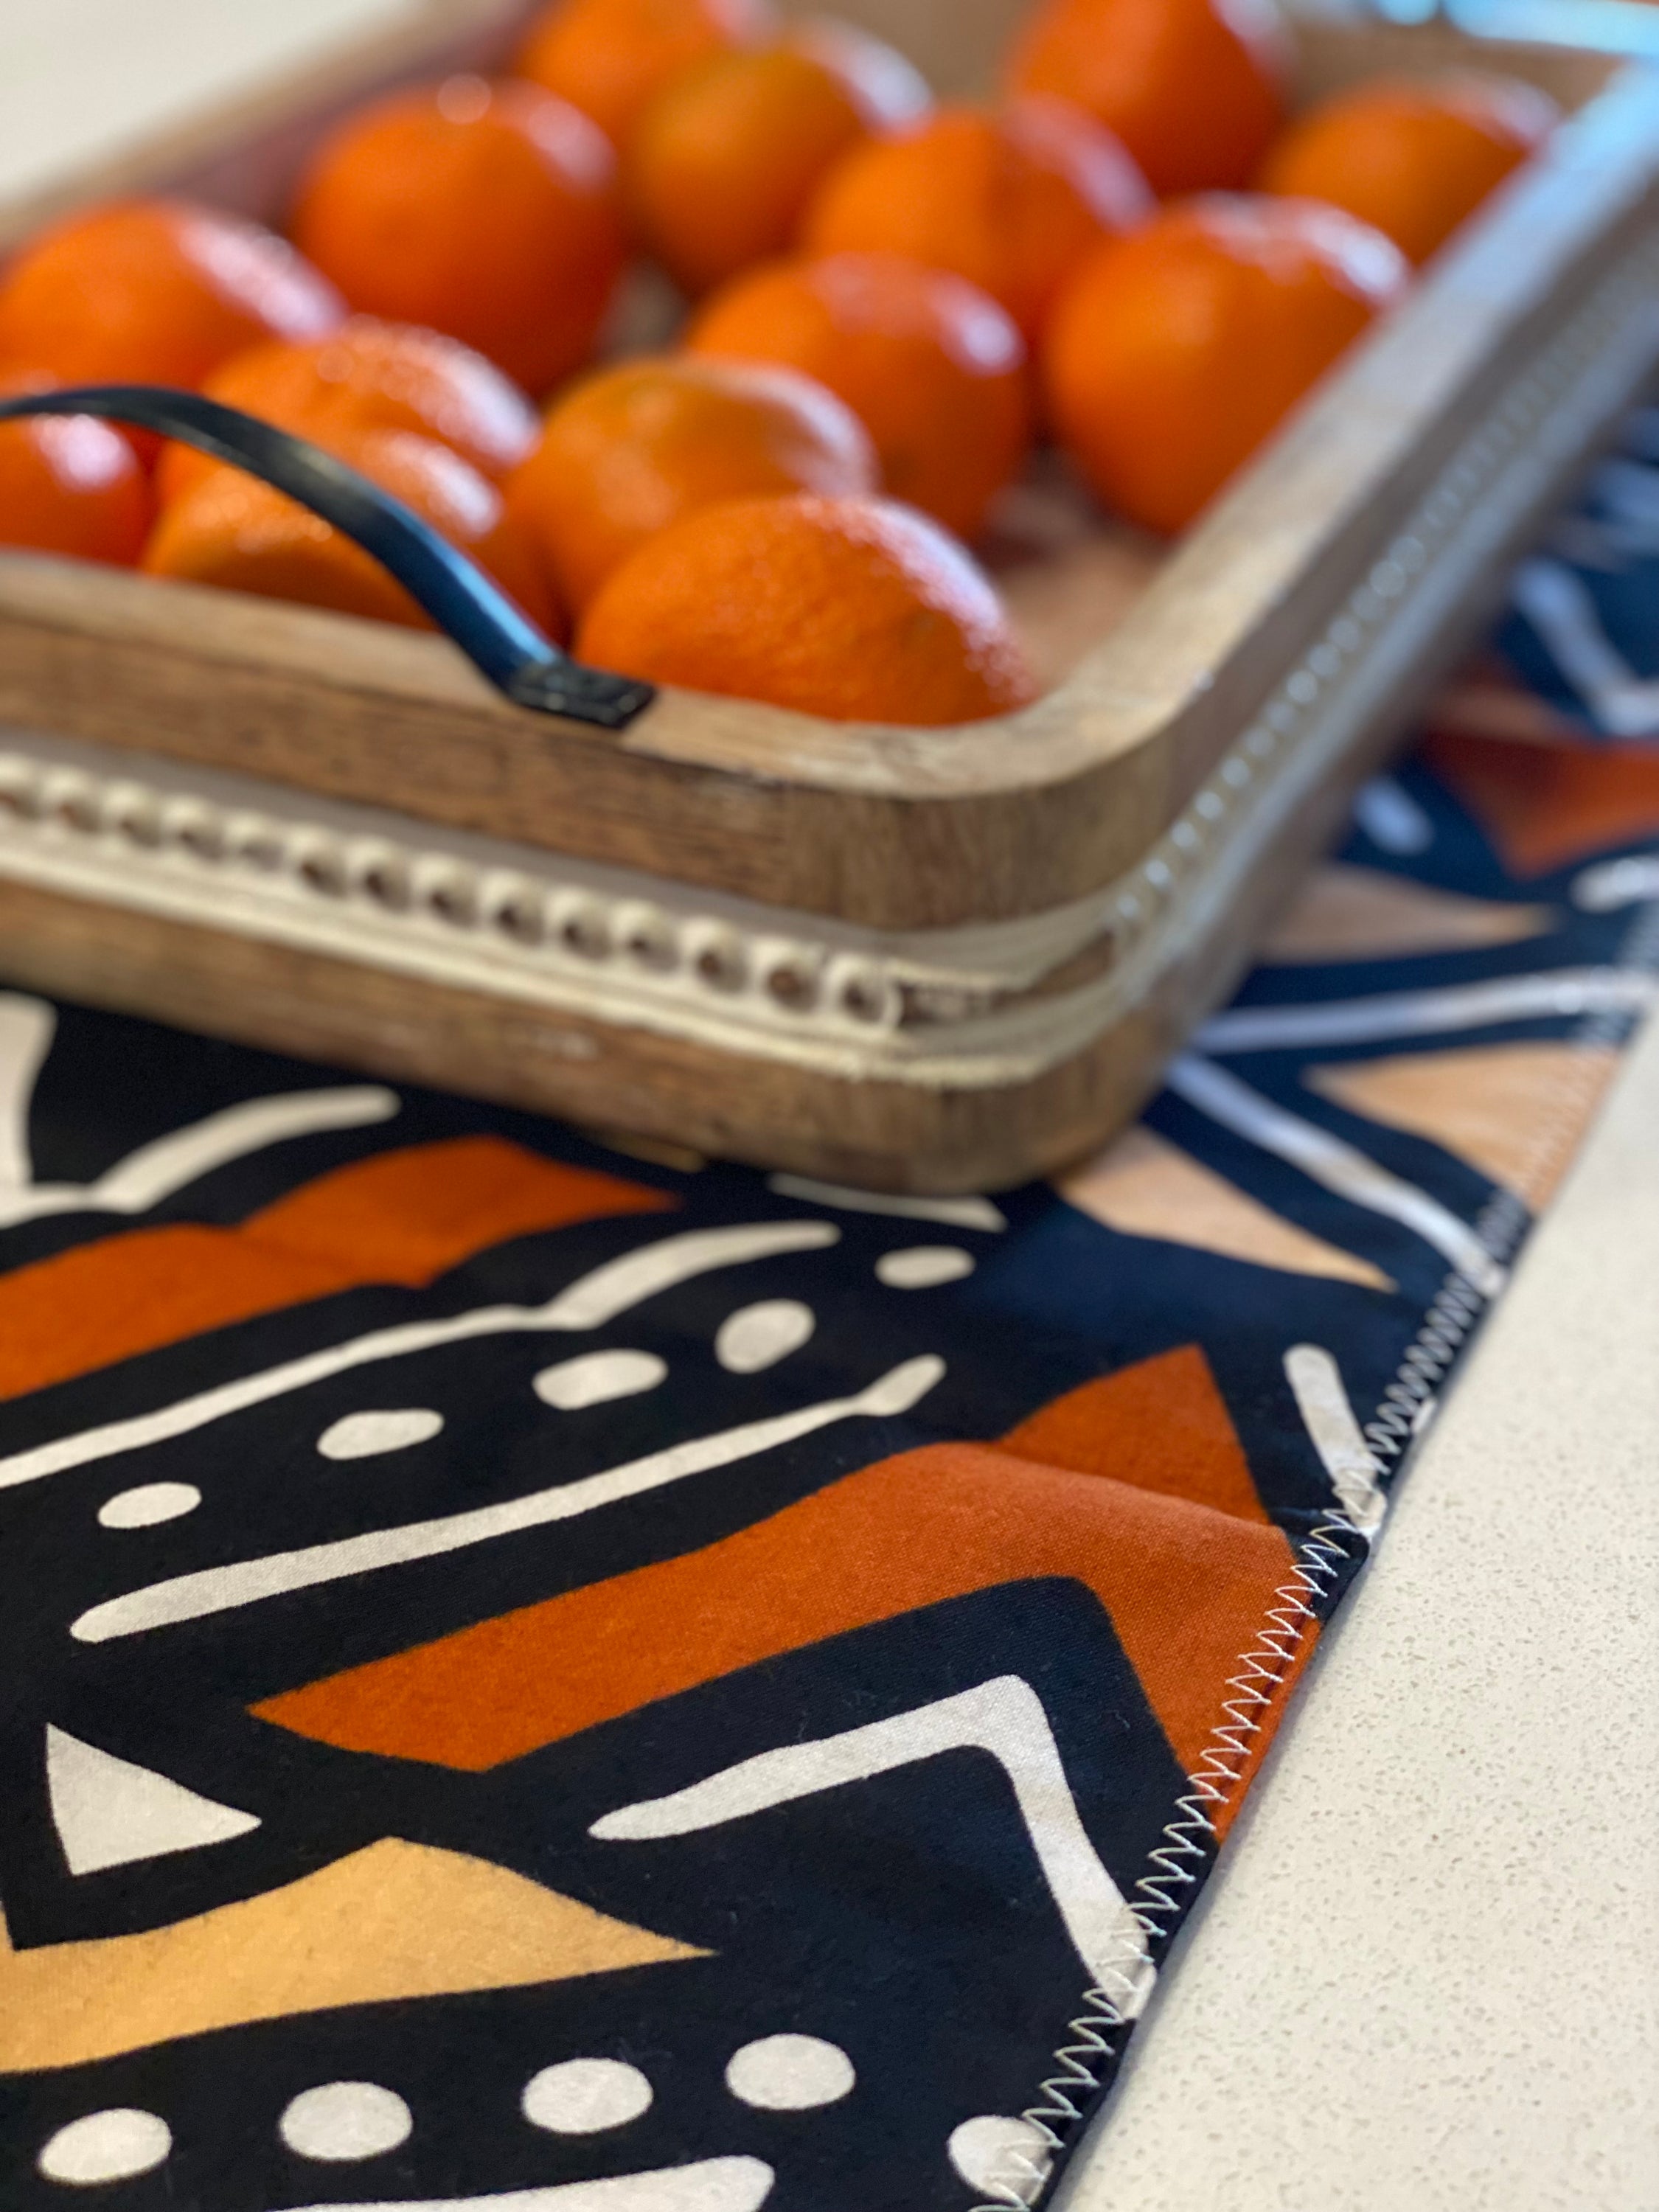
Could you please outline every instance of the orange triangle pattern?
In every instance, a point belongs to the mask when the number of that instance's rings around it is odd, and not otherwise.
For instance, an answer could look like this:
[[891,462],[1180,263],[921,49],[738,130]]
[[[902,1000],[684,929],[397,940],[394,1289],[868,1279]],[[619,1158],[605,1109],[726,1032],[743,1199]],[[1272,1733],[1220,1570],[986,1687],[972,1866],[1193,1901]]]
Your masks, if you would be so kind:
[[1605,848],[1659,833],[1659,754],[1650,744],[1553,744],[1442,733],[1430,738],[1425,757],[1474,813],[1510,867],[1521,876],[1546,872]]
[[604,1174],[556,1164],[500,1138],[479,1135],[384,1152],[319,1177],[228,1230],[183,1224],[128,1231],[0,1275],[0,1398],[15,1396],[210,1329],[347,1289],[380,1282],[418,1288],[474,1254],[513,1237],[602,1217],[664,1211],[677,1204],[670,1195]]
[[1062,1577],[1081,1582],[1098,1596],[1183,1767],[1202,1759],[1239,1661],[1291,1572],[1291,1545],[1261,1513],[1231,1424],[1200,1352],[1186,1348],[1085,1388],[1024,1425],[1001,1446],[945,1443],[907,1453],[864,1470],[714,1546],[531,1607],[262,1703],[257,1716],[335,1747],[481,1771],[644,1705],[795,1650],[957,1596],[1018,1581]]
[[1427,727],[1431,731],[1583,744],[1581,730],[1565,713],[1522,682],[1495,651],[1487,650],[1473,659],[1434,700],[1428,711]]
[[1189,1345],[1088,1383],[1051,1402],[1007,1434],[1003,1445],[1018,1456],[1080,1473],[1103,1475],[1164,1496],[1182,1498],[1243,1520],[1267,1524],[1243,1451],[1201,1350]]

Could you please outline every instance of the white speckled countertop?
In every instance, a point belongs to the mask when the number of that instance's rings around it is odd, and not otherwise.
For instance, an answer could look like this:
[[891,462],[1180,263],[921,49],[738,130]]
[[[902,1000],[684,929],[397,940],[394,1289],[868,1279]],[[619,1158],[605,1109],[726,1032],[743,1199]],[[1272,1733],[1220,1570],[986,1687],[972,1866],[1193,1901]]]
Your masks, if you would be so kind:
[[1311,1669],[1133,2052],[1118,2098],[1061,2196],[1062,2212],[1652,2212],[1659,2204],[1659,1023],[1654,1023],[1401,1489],[1380,1553]]

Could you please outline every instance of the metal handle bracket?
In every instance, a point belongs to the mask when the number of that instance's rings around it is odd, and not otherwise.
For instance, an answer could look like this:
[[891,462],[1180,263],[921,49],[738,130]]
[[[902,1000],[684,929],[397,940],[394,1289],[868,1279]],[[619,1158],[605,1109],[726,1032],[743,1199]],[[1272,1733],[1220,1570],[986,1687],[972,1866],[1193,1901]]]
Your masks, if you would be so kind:
[[656,696],[648,683],[587,668],[549,641],[478,566],[403,503],[358,471],[307,440],[192,392],[163,386],[111,385],[54,390],[0,400],[0,421],[41,416],[90,416],[156,432],[246,471],[294,499],[349,538],[378,560],[500,691],[523,708],[616,732],[628,726]]

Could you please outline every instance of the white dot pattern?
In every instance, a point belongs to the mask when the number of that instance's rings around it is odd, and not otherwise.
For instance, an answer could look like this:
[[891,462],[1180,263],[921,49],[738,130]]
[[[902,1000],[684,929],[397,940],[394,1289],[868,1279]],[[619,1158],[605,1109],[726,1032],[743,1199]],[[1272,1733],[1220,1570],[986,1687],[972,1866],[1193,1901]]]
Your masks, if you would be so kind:
[[585,1355],[545,1369],[534,1378],[536,1395],[556,1411],[575,1411],[650,1391],[665,1379],[668,1370],[663,1360],[653,1353],[631,1350],[616,1350]]
[[621,2126],[644,2114],[653,2101],[653,2090],[646,2076],[635,2067],[615,2059],[586,2058],[556,2063],[540,2071],[527,2083],[520,2103],[524,2116],[535,2126],[556,2135],[586,2136]]
[[163,1524],[192,1512],[202,1503],[202,1493],[194,1486],[179,1482],[157,1482],[129,1489],[106,1500],[96,1516],[104,1528],[118,1530],[131,1530]]
[[903,1249],[886,1254],[876,1263],[878,1279],[889,1287],[905,1290],[921,1290],[936,1287],[964,1279],[975,1272],[976,1262],[969,1252],[957,1247],[929,1246]]
[[846,2052],[831,2042],[807,2035],[785,2033],[753,2041],[736,2051],[726,2069],[726,2085],[734,2097],[753,2108],[773,2111],[805,2111],[832,2104],[847,2096],[855,2085],[856,2073]]
[[154,2169],[166,2160],[172,2148],[172,2135],[167,2123],[156,2114],[138,2108],[112,2108],[83,2116],[59,2129],[47,2142],[37,2160],[40,2172],[48,2179],[71,2185],[93,2185],[134,2178]]
[[406,1408],[395,1410],[363,1412],[344,1417],[328,1428],[319,1440],[317,1449],[323,1456],[332,1461],[345,1462],[378,1456],[410,1448],[435,1437],[445,1425],[442,1415],[432,1408]]
[[1000,2115],[980,2115],[960,2124],[949,2138],[948,2154],[957,2174],[973,2189],[1029,2202],[1036,2197],[1053,2160],[1039,2130],[1025,2119]]
[[402,2097],[380,2085],[364,2081],[339,2081],[319,2085],[295,2097],[283,2112],[278,2128],[283,2140],[291,2151],[309,2160],[329,2162],[351,2162],[380,2156],[400,2146],[412,2133],[412,2114]]
[[719,1330],[715,1341],[716,1358],[727,1371],[740,1374],[757,1373],[773,1366],[807,1343],[816,1331],[816,1316],[807,1305],[794,1300],[773,1300],[749,1306],[730,1316]]

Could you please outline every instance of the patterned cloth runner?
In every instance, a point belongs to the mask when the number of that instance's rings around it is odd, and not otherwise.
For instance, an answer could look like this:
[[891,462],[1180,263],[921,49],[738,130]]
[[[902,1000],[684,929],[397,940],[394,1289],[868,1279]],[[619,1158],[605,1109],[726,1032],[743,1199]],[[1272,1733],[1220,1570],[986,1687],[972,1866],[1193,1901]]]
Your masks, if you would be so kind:
[[1035,2203],[1099,2098],[1316,1638],[1383,1519],[1390,1482],[1570,1158],[1659,969],[1659,416],[1642,416],[1577,515],[1523,571],[1493,656],[1449,696],[1417,754],[1364,795],[1351,843],[1308,884],[1236,1003],[1198,1036],[1141,1125],[1061,1185],[959,1202],[896,1201],[601,1145],[535,1118],[358,1080],[106,1014],[0,997],[0,1604],[8,1786],[0,1838],[0,2202],[216,2212],[344,2204],[393,2212],[958,2212]]

